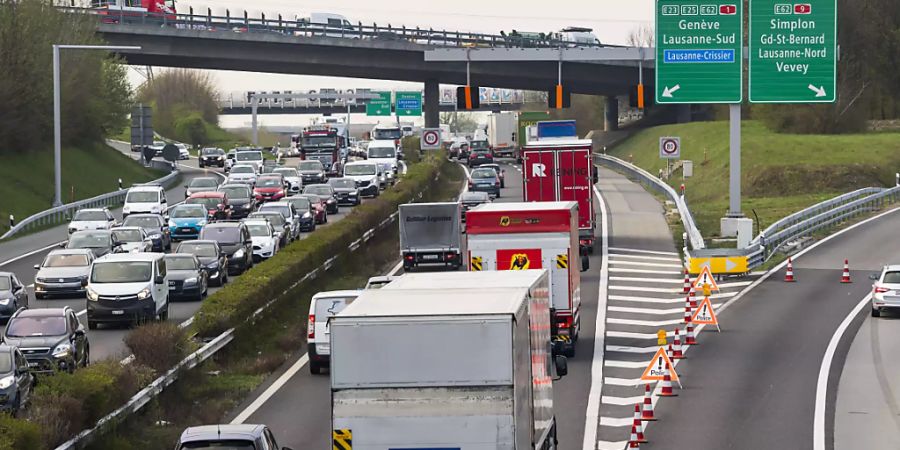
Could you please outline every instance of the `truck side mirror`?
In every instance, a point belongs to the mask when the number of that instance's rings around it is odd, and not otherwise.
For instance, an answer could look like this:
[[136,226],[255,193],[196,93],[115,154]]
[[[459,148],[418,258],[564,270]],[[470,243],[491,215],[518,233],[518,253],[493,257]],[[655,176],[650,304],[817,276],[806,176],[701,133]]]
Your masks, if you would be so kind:
[[585,271],[589,270],[590,265],[589,261],[589,257],[586,255],[582,255],[581,258],[581,272],[585,272]]
[[557,379],[559,379],[567,375],[568,370],[567,367],[567,359],[565,356],[557,355],[554,357],[554,361]]

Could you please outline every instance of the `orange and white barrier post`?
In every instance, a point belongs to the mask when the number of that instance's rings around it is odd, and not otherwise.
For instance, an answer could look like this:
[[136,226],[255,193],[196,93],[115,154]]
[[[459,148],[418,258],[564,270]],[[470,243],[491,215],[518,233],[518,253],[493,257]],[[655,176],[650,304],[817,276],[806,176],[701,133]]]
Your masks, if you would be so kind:
[[635,432],[636,436],[636,441],[640,443],[646,443],[648,442],[643,433],[643,429],[640,410],[640,405],[635,404],[634,411],[633,423],[632,427]]
[[649,384],[645,384],[645,392],[643,400],[643,406],[641,416],[642,421],[656,421],[654,414],[651,395],[651,389]]
[[793,271],[792,259],[790,257],[788,260],[786,272],[784,280],[786,282],[794,282],[796,281],[794,276]]
[[691,286],[691,283],[689,273],[687,269],[685,269],[684,272],[684,281],[683,292],[684,294],[688,294],[690,290]]
[[681,331],[679,328],[675,328],[674,337],[674,351],[672,357],[674,359],[681,359],[685,358],[682,347],[681,335]]

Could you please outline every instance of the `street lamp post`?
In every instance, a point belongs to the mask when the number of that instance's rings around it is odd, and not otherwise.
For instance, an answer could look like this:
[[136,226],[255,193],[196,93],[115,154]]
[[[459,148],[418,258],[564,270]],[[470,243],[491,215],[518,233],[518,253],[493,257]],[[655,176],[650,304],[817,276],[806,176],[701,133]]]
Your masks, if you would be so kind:
[[104,50],[140,50],[141,46],[118,46],[96,45],[63,45],[53,44],[53,72],[54,94],[54,160],[55,186],[53,206],[62,206],[61,195],[61,111],[60,88],[60,61],[59,54],[61,49]]

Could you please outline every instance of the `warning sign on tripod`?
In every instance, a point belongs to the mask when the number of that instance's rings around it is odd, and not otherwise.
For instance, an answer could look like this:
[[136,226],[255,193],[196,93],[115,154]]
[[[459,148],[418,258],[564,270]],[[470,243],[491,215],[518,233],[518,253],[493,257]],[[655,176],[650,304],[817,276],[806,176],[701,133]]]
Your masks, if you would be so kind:
[[663,381],[667,373],[670,376],[672,381],[680,382],[671,360],[663,347],[660,347],[647,366],[640,379],[643,381]]
[[691,319],[693,324],[700,324],[715,325],[718,331],[720,331],[719,324],[709,297],[706,297],[698,306]]

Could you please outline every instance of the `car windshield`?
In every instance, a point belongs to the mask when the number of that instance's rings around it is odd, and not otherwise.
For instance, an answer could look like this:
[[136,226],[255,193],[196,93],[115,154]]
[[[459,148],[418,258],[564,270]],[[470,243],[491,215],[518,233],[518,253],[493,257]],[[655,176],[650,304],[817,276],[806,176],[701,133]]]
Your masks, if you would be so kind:
[[90,281],[94,283],[132,283],[145,282],[151,280],[152,270],[152,263],[145,261],[117,261],[115,262],[99,262],[94,264],[91,273],[91,277]]
[[314,186],[309,186],[304,189],[304,193],[310,193],[327,196],[328,195],[332,195],[332,187],[325,185],[317,185],[319,186],[312,185]]
[[129,192],[126,196],[126,203],[155,203],[159,201],[159,196],[158,192],[150,191],[135,191]]
[[262,161],[263,159],[262,153],[260,152],[248,151],[250,152],[238,152],[236,155],[236,161]]
[[52,254],[47,257],[42,266],[45,267],[82,267],[90,265],[87,255],[79,254]]
[[310,207],[310,201],[306,198],[292,198],[287,201],[293,204],[295,209],[302,211],[307,211]]
[[335,145],[336,141],[335,137],[331,136],[304,136],[302,139],[301,146],[304,147],[333,146]]
[[277,212],[287,219],[291,215],[290,207],[286,205],[265,205],[259,209],[262,212]]
[[236,243],[240,241],[240,230],[236,227],[206,227],[201,231],[202,239],[207,239],[214,240],[221,243]]
[[485,169],[483,170],[477,170],[473,171],[471,175],[473,179],[492,179],[496,177],[496,174],[493,169]]
[[201,207],[194,206],[188,205],[180,205],[171,210],[170,215],[171,218],[204,218],[207,216],[207,212],[205,208]]
[[230,187],[219,188],[218,191],[226,194],[229,199],[246,199],[250,197],[250,192],[248,188],[244,186],[228,186]]
[[215,179],[211,178],[194,178],[189,185],[190,188],[217,188],[218,184]]
[[74,217],[73,221],[107,221],[108,217],[107,217],[105,212],[101,211],[95,211],[81,210],[76,213]]
[[143,240],[143,237],[139,229],[132,229],[130,230],[113,230],[112,234],[115,238],[117,240],[121,242],[139,242]]
[[283,227],[285,223],[285,218],[281,214],[276,211],[270,211],[266,214],[260,213],[255,213],[251,214],[250,218],[261,218],[268,219],[271,224],[275,227]]
[[393,140],[402,138],[402,130],[399,128],[388,128],[386,129],[376,129],[372,132],[371,137],[374,140]]
[[396,156],[394,147],[368,147],[368,156],[371,158],[392,158]]
[[240,173],[248,173],[252,174],[255,173],[255,169],[253,167],[247,166],[236,166],[231,169],[231,173],[233,174]]
[[323,320],[340,313],[343,309],[354,301],[357,297],[329,297],[327,298],[320,298],[316,300],[316,315],[317,321],[321,318]]
[[323,166],[321,162],[312,160],[308,161],[301,161],[298,165],[298,170],[323,170]]
[[345,175],[355,176],[364,175],[375,175],[377,170],[375,164],[361,164],[359,165],[346,165],[344,171]]
[[278,187],[282,186],[282,182],[276,178],[262,178],[257,181],[256,187],[261,187],[267,188],[271,187]]
[[895,271],[891,272],[885,272],[882,282],[886,284],[900,284],[900,272]]
[[178,450],[255,450],[254,442],[241,440],[216,440],[214,441],[198,441],[179,444]]
[[489,150],[489,145],[487,141],[472,141],[470,144],[470,148],[474,151],[485,151]]
[[285,177],[299,177],[299,174],[296,169],[290,168],[279,168],[274,170],[274,173],[280,174],[284,176]]
[[200,197],[196,198],[190,198],[185,201],[185,204],[191,204],[202,205],[208,209],[216,209],[221,201],[221,198]]
[[214,244],[206,243],[182,243],[177,247],[176,252],[181,253],[188,253],[205,257],[214,257],[219,255]]
[[68,248],[90,248],[105,247],[109,245],[109,236],[104,233],[75,233],[69,240]]
[[168,270],[195,270],[198,268],[195,262],[194,258],[190,257],[178,256],[166,256],[166,265]]
[[67,330],[65,317],[61,315],[56,316],[28,316],[15,318],[9,321],[6,330],[6,336],[11,337],[53,336],[60,336],[66,334]]
[[347,188],[351,189],[356,188],[355,181],[348,179],[329,179],[328,184],[335,188]]
[[271,236],[271,232],[268,226],[264,224],[254,224],[252,223],[247,225],[250,232],[251,236],[258,237],[266,237]]
[[209,156],[222,155],[225,153],[222,150],[213,148],[205,148],[201,150],[201,155],[205,156]]
[[126,226],[132,226],[144,228],[151,228],[153,229],[162,227],[160,221],[157,217],[153,216],[129,216],[124,220],[123,225]]
[[10,277],[6,276],[0,276],[0,291],[10,291],[11,289],[11,281]]
[[11,353],[7,351],[2,351],[4,352],[0,352],[0,374],[8,373],[12,371],[12,358]]

